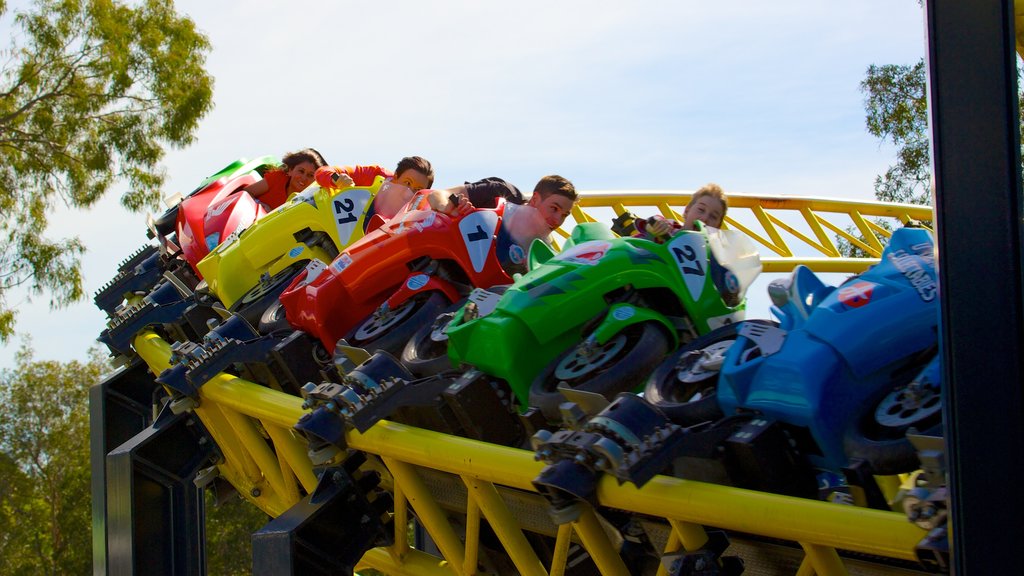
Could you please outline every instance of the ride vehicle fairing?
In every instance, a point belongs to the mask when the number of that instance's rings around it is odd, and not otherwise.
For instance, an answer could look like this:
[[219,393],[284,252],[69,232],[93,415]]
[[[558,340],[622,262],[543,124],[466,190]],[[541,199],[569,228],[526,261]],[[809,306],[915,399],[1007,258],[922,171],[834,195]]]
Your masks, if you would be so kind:
[[[530,270],[500,294],[478,291],[472,302],[457,312],[447,327],[448,355],[453,366],[470,366],[507,382],[522,408],[535,405],[551,422],[560,420],[558,405],[564,400],[555,387],[562,385],[612,396],[617,392],[636,388],[667,352],[717,327],[742,320],[745,308],[742,294],[760,269],[758,254],[745,238],[710,228],[680,232],[663,244],[642,237],[618,237],[606,226],[594,222],[577,225],[559,255],[536,241],[530,251]],[[724,301],[720,288],[726,291],[732,305]],[[722,264],[741,271],[738,275]]]
[[195,265],[221,240],[251,224],[266,213],[265,208],[241,189],[261,179],[263,173],[279,163],[274,157],[266,156],[253,160],[239,159],[207,178],[189,194],[156,218],[149,221],[149,237],[158,239],[158,246],[146,245],[121,263],[117,275],[95,294],[94,303],[112,317],[126,300],[134,296],[146,294],[160,281],[165,272],[171,273],[183,283],[194,287],[202,277]]
[[425,191],[412,198],[403,211],[370,231],[359,241],[341,253],[330,265],[311,267],[297,277],[280,296],[281,306],[290,325],[317,337],[328,351],[343,337],[350,345],[374,351],[379,349],[398,354],[414,330],[453,303],[462,301],[474,287],[508,284],[513,280],[503,266],[512,266],[526,257],[501,226],[508,212],[504,198],[499,198],[496,208],[478,208],[465,215],[454,217],[429,209]]
[[195,310],[194,292],[201,283],[202,277],[196,266],[205,256],[223,240],[240,232],[266,214],[266,207],[244,191],[245,187],[259,180],[264,172],[278,163],[270,156],[251,161],[238,160],[210,178],[186,198],[168,210],[159,219],[149,221],[151,236],[159,239],[159,245],[145,247],[123,263],[117,277],[98,292],[95,299],[97,306],[107,311],[111,319],[99,339],[116,355],[132,357],[130,342],[134,335],[147,326],[158,325],[175,340],[196,339],[206,332],[206,322],[217,318],[210,310]]
[[283,205],[240,233],[228,237],[196,265],[207,284],[207,290],[226,307],[231,308],[242,299],[244,305],[261,298],[276,286],[284,287],[300,272],[300,268],[313,259],[330,263],[345,247],[362,238],[367,209],[385,180],[379,176],[371,186],[338,188],[311,187],[293,196]]
[[[779,322],[751,321],[714,330],[670,355],[649,377],[642,400],[620,398],[591,420],[576,425],[585,435],[540,433],[533,441],[538,453],[549,465],[535,482],[555,501],[563,503],[571,497],[588,499],[591,476],[601,470],[641,485],[655,472],[638,473],[644,460],[677,476],[802,497],[817,498],[889,508],[874,477],[910,472],[919,466],[917,452],[906,436],[909,430],[932,430],[941,424],[941,389],[937,358],[938,295],[933,242],[927,229],[905,227],[894,232],[879,264],[835,287],[825,286],[807,267],[797,267],[789,278],[775,281],[768,287]],[[652,446],[629,446],[608,433],[610,420],[629,430],[641,417],[645,426],[661,428]]]

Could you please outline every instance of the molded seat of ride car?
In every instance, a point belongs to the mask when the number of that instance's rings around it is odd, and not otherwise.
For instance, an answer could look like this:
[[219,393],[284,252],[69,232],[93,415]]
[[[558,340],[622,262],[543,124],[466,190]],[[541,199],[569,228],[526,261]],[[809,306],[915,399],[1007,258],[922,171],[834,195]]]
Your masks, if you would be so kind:
[[[596,222],[586,222],[576,225],[571,233],[568,242],[562,247],[563,251],[570,246],[593,240],[611,240],[617,237],[606,225]],[[529,257],[529,265],[530,269],[546,262],[556,254],[556,250],[540,239],[535,239],[530,246]]]
[[607,225],[597,222],[585,222],[577,225],[572,231],[570,237],[570,241],[574,244],[579,244],[587,241],[598,240],[609,240],[618,238]]
[[825,285],[807,266],[799,265],[793,271],[789,277],[772,281],[769,285],[768,292],[774,306],[784,310],[786,314],[775,314],[782,319],[780,326],[783,330],[790,330],[805,323],[811,313],[836,287]]

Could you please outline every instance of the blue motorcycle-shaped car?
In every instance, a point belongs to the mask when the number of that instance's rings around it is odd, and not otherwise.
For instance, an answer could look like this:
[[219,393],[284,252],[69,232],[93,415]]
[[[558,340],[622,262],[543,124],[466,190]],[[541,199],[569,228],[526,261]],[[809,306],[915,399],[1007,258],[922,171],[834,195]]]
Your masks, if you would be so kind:
[[749,322],[717,330],[681,349],[661,365],[646,385],[645,398],[679,425],[688,426],[729,416],[746,415],[783,423],[793,436],[802,438],[805,455],[816,468],[840,472],[857,459],[869,465],[871,473],[884,475],[912,471],[917,467],[917,457],[905,434],[912,426],[920,431],[939,423],[942,415],[937,353],[938,291],[932,235],[925,228],[904,227],[895,231],[878,264],[836,287],[826,286],[807,267],[799,266],[789,278],[774,281],[768,288],[779,323]]
[[571,507],[570,501],[593,498],[596,475],[605,472],[640,486],[657,473],[787,495],[850,502],[876,508],[891,506],[876,477],[915,471],[921,463],[906,433],[940,431],[942,402],[938,355],[938,294],[933,241],[928,230],[906,226],[894,232],[879,264],[835,287],[827,286],[804,266],[768,286],[777,322],[751,320],[718,328],[690,342],[666,358],[648,378],[642,398],[624,393],[599,413],[558,433],[539,431],[532,441],[537,456],[549,464],[534,483],[556,509]]

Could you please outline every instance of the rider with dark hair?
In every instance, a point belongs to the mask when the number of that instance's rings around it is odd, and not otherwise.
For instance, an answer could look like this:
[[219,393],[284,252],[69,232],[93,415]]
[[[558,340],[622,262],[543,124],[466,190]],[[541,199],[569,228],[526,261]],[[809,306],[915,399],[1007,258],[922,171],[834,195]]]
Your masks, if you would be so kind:
[[323,188],[337,188],[351,186],[370,186],[379,175],[386,179],[367,208],[363,223],[364,231],[374,213],[384,218],[392,218],[408,202],[417,191],[431,187],[434,179],[434,173],[430,162],[419,156],[410,156],[401,159],[393,172],[377,165],[359,166],[324,166],[316,171],[316,181]]
[[282,165],[263,174],[263,179],[246,187],[244,190],[270,209],[276,208],[284,203],[291,194],[302,191],[312,183],[317,169],[327,163],[318,151],[312,148],[298,151],[286,154],[282,160]]

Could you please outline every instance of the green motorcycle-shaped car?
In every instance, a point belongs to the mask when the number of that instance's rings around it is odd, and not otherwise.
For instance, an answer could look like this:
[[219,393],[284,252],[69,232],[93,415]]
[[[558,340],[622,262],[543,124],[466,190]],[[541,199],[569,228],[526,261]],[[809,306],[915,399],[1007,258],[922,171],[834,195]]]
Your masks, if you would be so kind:
[[[745,309],[744,291],[760,271],[760,260],[750,241],[738,233],[702,227],[695,231],[680,231],[663,244],[643,237],[618,237],[600,223],[585,223],[576,227],[561,252],[556,255],[547,245],[537,240],[530,250],[530,270],[502,292],[476,289],[465,306],[455,313],[446,330],[449,358],[454,366],[470,366],[507,382],[521,407],[536,406],[550,422],[561,420],[559,406],[565,401],[558,389],[562,385],[611,397],[620,392],[638,389],[663,356],[678,346],[723,325],[743,320]],[[415,338],[406,349],[417,346]]]

